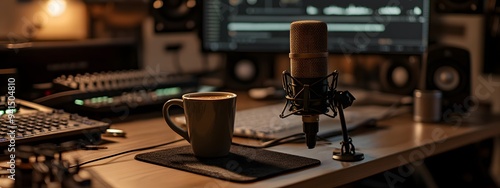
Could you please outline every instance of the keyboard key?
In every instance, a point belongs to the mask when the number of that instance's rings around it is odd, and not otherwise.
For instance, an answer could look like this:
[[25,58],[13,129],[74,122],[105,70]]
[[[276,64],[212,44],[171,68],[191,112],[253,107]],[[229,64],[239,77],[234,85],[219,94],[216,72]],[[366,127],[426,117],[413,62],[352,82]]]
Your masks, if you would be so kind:
[[[68,113],[62,111],[58,113],[36,112],[20,111],[16,116],[16,125],[17,127],[15,135],[16,139],[16,145],[21,145],[25,143],[36,144],[46,142],[44,141],[51,142],[52,139],[57,140],[62,137],[66,138],[63,140],[69,140],[77,138],[83,138],[84,136],[82,133],[89,131],[102,131],[109,127],[108,123],[98,121]],[[9,144],[10,135],[8,134],[12,130],[7,126],[12,126],[6,116],[0,117],[0,146],[3,147]],[[76,117],[70,121],[70,116]],[[75,125],[69,129],[68,125]]]

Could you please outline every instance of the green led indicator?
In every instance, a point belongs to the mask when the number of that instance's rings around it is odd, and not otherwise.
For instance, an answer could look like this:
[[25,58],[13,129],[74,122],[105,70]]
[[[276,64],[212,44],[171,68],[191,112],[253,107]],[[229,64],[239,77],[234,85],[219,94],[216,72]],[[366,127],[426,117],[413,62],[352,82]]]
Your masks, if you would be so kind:
[[15,109],[8,109],[4,112],[6,113],[13,114],[17,112],[17,110]]
[[181,92],[181,88],[179,87],[173,87],[171,88],[167,88],[159,89],[155,90],[156,95],[159,96],[166,96],[179,94]]
[[77,99],[73,102],[77,105],[84,105],[84,101],[79,99]]

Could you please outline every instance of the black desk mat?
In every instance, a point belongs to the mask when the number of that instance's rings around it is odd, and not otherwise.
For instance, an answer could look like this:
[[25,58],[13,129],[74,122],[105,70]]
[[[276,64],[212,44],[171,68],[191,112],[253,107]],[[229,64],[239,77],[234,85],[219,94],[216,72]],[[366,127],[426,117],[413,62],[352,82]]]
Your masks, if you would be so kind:
[[139,154],[135,156],[136,160],[142,161],[168,167],[203,175],[234,182],[251,182],[289,172],[309,167],[315,166],[320,164],[319,160],[266,150],[232,145],[229,155],[221,158],[196,158],[194,155],[190,146],[185,146],[147,153]]

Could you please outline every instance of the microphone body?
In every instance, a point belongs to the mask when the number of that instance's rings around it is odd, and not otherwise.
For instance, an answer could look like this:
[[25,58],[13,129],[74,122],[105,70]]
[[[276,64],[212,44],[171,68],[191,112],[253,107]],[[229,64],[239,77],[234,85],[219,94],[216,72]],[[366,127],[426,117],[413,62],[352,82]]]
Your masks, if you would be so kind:
[[328,81],[326,78],[328,69],[327,60],[328,56],[327,43],[327,27],[324,22],[311,20],[298,21],[291,23],[290,36],[290,68],[292,80],[291,94],[293,97],[291,111],[296,111],[295,115],[302,115],[303,128],[306,138],[306,143],[309,149],[314,148],[316,143],[316,137],[319,127],[319,115],[327,113],[329,105],[328,100]]

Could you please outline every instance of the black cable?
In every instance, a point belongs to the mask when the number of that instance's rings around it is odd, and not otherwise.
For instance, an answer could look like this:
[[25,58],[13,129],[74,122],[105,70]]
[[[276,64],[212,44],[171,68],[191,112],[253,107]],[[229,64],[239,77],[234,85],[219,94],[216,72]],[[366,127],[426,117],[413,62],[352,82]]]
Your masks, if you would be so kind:
[[102,157],[88,161],[70,166],[69,168],[73,168],[78,167],[91,163],[95,162],[109,158],[121,155],[132,152],[145,150],[152,149],[158,147],[167,145],[175,143],[181,141],[186,140],[182,138],[183,139],[179,139],[172,141],[156,145],[140,148],[133,149],[125,151],[110,155]]
[[249,147],[254,148],[265,148],[274,146],[286,143],[288,143],[299,140],[304,138],[304,133],[299,133],[295,134],[287,136],[281,138],[275,139],[261,143],[261,145],[256,146],[233,142],[231,143],[234,145]]
[[[298,141],[303,141],[305,138],[304,133],[299,133],[276,139],[261,143],[262,144],[257,146],[255,145],[251,145],[240,143],[232,142],[233,145],[241,146],[246,147],[260,149],[271,147],[283,144],[290,143]],[[323,144],[331,144],[331,142],[327,139],[321,136],[316,136],[317,141],[323,141]],[[339,132],[334,135],[340,135],[340,130]]]
[[70,91],[66,91],[55,93],[51,95],[46,96],[33,100],[33,102],[38,103],[43,103],[51,100],[58,99],[62,97],[67,97],[79,94],[85,93],[84,91],[78,90],[68,90]]

